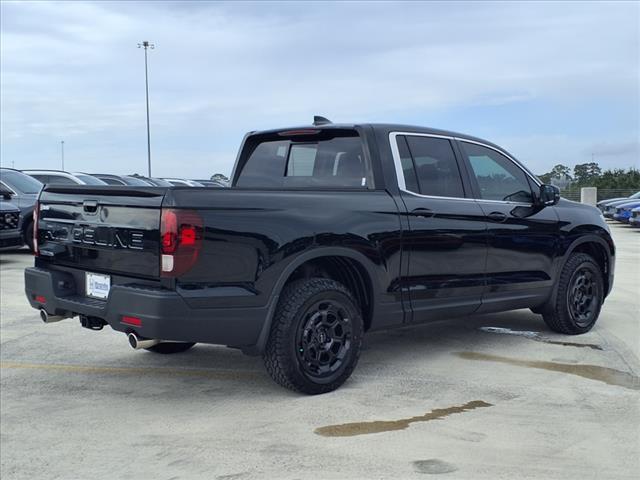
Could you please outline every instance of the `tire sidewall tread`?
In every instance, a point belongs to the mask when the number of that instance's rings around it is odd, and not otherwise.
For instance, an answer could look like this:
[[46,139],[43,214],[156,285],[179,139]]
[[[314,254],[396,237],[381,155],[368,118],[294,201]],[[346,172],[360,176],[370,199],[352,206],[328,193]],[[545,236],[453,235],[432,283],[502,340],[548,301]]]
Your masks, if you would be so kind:
[[[330,392],[341,386],[352,373],[357,363],[361,348],[363,333],[363,323],[359,306],[348,289],[335,280],[323,278],[310,278],[291,282],[284,289],[279,301],[271,327],[269,338],[263,356],[266,369],[272,378],[282,386],[297,392],[309,394],[318,394]],[[319,383],[312,380],[301,371],[295,350],[295,337],[299,324],[302,320],[300,316],[308,306],[329,294],[332,298],[336,296],[352,310],[352,342],[348,360],[339,376],[328,383]]]
[[[569,258],[563,267],[558,281],[556,293],[553,300],[548,303],[542,310],[543,317],[546,324],[554,331],[561,333],[572,335],[576,335],[585,333],[592,329],[598,319],[603,302],[603,293],[604,283],[601,270],[597,263],[590,255],[583,253],[573,253]],[[576,271],[584,266],[588,266],[594,270],[598,285],[598,306],[592,322],[588,325],[582,326],[577,324],[572,318],[567,306],[567,290],[573,275]]]

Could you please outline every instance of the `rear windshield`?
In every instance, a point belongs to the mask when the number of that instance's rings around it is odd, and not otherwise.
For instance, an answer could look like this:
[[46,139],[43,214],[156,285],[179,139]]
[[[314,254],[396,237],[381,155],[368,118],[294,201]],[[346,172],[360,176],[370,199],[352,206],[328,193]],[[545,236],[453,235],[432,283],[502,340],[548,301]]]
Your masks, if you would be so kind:
[[296,188],[300,187],[321,188],[368,188],[367,166],[361,140],[356,131],[324,131],[316,135],[293,135],[289,138],[277,136],[249,138],[244,150],[249,152],[242,166],[236,182],[236,187],[261,188]]

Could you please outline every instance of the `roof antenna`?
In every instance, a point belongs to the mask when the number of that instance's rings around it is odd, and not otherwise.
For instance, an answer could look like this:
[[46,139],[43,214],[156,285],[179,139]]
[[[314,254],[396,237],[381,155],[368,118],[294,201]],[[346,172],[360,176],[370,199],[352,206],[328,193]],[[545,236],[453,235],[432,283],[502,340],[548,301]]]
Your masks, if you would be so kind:
[[316,114],[313,118],[313,125],[316,126],[331,124],[332,124],[332,122],[326,118],[322,116],[317,116]]

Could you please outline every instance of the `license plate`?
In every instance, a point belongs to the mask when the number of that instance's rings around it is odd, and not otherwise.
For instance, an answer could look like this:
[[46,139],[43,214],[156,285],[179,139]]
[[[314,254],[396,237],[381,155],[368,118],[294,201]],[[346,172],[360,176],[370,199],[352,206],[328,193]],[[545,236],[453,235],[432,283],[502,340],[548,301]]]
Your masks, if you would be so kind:
[[108,296],[110,288],[110,276],[86,272],[85,274],[86,284],[86,295],[90,297],[102,299],[106,299]]

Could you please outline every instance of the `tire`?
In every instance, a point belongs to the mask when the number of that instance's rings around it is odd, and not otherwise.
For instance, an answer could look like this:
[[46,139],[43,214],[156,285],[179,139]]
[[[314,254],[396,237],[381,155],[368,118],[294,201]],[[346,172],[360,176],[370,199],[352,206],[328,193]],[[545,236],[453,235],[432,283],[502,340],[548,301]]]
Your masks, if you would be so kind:
[[563,268],[556,288],[555,303],[552,299],[543,309],[543,317],[548,327],[557,332],[572,335],[587,333],[595,324],[598,318],[604,298],[604,283],[602,273],[599,266],[591,256],[583,253],[574,253],[569,258]]
[[34,252],[34,241],[33,237],[34,233],[34,224],[32,219],[24,230],[24,240],[26,244],[29,248],[31,252]]
[[196,343],[170,342],[166,342],[164,343],[160,343],[152,347],[145,349],[145,350],[156,353],[161,354],[168,354],[181,353],[186,351],[193,347]]
[[268,372],[275,382],[284,387],[298,392],[312,395],[326,393],[337,389],[349,378],[357,363],[361,349],[363,333],[363,323],[360,308],[348,289],[334,280],[322,278],[312,278],[295,281],[285,287],[281,296],[272,322],[270,334],[263,356],[264,363]]

